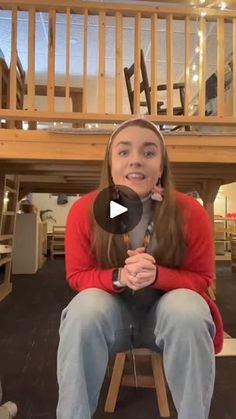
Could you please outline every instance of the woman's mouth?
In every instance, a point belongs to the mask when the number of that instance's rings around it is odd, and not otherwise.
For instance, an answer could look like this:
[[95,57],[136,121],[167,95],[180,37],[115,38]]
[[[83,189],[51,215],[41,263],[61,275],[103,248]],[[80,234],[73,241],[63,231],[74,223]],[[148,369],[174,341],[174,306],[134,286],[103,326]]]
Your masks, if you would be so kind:
[[133,172],[128,174],[127,173],[126,177],[128,180],[133,181],[138,181],[143,180],[145,179],[145,175],[143,173],[137,172]]

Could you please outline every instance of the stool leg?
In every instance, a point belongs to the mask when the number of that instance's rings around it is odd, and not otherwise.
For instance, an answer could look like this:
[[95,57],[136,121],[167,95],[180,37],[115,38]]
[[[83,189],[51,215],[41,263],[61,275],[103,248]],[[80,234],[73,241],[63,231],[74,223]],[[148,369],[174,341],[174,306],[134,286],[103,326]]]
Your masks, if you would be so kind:
[[166,388],[166,384],[163,370],[162,355],[155,353],[157,354],[152,354],[151,359],[152,357],[152,364],[153,374],[155,385],[157,398],[158,402],[159,412],[161,417],[170,417],[170,413],[167,395]]
[[117,400],[120,387],[124,368],[126,355],[123,351],[123,353],[118,353],[116,356],[115,360],[112,374],[105,406],[104,411],[110,413],[114,412]]

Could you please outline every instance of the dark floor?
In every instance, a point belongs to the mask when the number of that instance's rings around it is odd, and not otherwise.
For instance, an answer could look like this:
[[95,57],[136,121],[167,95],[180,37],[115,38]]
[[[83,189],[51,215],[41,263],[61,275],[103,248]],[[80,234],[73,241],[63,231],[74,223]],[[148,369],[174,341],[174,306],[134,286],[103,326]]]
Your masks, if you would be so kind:
[[[54,419],[57,400],[56,367],[56,353],[58,342],[58,329],[61,310],[70,301],[75,293],[66,285],[63,259],[58,259],[54,261],[47,261],[43,268],[34,275],[14,275],[13,280],[13,293],[0,304],[0,375],[2,379],[4,401],[11,400],[16,402],[19,410],[17,419]],[[122,388],[118,405],[115,414],[104,414],[103,411],[107,382],[105,382],[102,392],[99,405],[94,419],[129,419],[159,419],[154,390],[142,389]],[[235,395],[236,383],[236,358],[217,358],[217,369],[216,382],[211,412],[210,419],[236,419],[236,399]],[[232,274],[229,262],[218,262],[217,267],[217,300],[223,316],[226,331],[232,336],[236,338],[236,273]]]

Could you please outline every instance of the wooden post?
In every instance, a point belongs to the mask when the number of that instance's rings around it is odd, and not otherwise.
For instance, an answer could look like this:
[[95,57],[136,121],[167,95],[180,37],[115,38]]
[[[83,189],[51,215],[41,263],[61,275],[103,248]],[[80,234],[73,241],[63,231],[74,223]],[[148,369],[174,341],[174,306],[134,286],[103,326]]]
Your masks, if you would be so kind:
[[2,175],[0,177],[0,233],[1,235],[1,230],[3,214],[3,207],[4,199],[5,183],[5,177],[6,176]]
[[[214,242],[214,202],[218,192],[219,188],[222,183],[222,180],[218,179],[205,179],[202,184],[202,187],[199,186],[198,191],[201,198],[203,202],[203,204],[206,210],[211,221],[212,226],[213,244]],[[216,299],[214,294],[216,290],[216,276],[212,287],[208,290],[210,295],[212,299]]]

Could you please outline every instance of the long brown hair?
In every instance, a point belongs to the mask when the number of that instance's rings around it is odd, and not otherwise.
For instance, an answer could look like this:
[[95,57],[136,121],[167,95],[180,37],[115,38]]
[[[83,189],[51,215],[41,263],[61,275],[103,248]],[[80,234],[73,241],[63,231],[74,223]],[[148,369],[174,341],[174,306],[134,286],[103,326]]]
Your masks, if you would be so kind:
[[[113,133],[107,145],[103,167],[100,180],[99,191],[114,184],[112,179],[110,158],[111,146],[116,135],[125,128],[132,126],[136,126],[152,130],[160,140],[162,153],[162,170],[161,183],[164,189],[164,196],[162,202],[155,202],[153,212],[154,230],[153,232],[156,236],[156,248],[152,250],[152,255],[160,265],[177,268],[181,266],[185,252],[185,245],[183,219],[174,192],[172,179],[167,152],[165,146],[163,136],[154,124],[142,118],[127,120],[119,126]],[[93,238],[92,249],[99,268],[122,267],[127,256],[127,248],[125,244],[123,235],[109,233],[101,228],[92,217]]]

